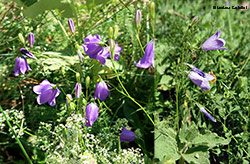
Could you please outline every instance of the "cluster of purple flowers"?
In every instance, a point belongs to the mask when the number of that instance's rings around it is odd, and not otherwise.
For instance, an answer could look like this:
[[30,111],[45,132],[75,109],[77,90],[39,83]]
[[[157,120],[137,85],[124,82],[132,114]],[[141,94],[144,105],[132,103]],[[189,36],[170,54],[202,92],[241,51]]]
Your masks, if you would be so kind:
[[[31,71],[32,70],[28,64],[26,58],[23,56],[19,57],[17,57],[15,61],[15,66],[13,70],[14,71],[14,75],[17,76],[21,73],[24,75],[25,75],[26,71],[29,70]],[[30,58],[35,58],[35,56],[30,52],[26,49],[25,48],[21,48],[20,51],[22,54]],[[28,36],[29,47],[30,46],[31,48],[34,44],[34,34],[32,33],[31,32]]]

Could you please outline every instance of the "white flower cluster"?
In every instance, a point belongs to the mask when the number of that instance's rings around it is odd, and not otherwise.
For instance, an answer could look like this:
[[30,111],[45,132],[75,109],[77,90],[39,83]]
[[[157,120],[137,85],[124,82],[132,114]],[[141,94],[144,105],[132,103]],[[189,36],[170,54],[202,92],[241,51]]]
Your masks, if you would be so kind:
[[[61,124],[57,125],[53,130],[51,124],[41,123],[43,131],[41,130],[41,135],[38,135],[38,137],[36,145],[46,152],[46,157],[45,162],[51,164],[95,164],[99,163],[106,164],[120,163],[129,164],[131,163],[142,164],[144,163],[143,156],[140,152],[140,149],[123,149],[118,152],[118,149],[111,148],[115,145],[118,148],[117,144],[118,136],[111,133],[96,136],[92,134],[87,133],[85,128],[85,118],[82,117],[81,114],[73,114],[67,118],[65,125]],[[102,140],[106,141],[109,139],[111,143],[103,142]],[[113,146],[110,147],[110,145],[113,141]],[[43,130],[47,129],[47,134]],[[46,135],[50,133],[50,138]],[[42,134],[45,136],[41,136]]]
[[[14,109],[6,109],[5,111],[4,109],[5,115],[6,115],[14,130],[18,138],[20,138],[24,133],[24,126],[25,124],[23,111],[21,111]],[[12,136],[12,138],[15,138],[15,136],[12,131],[8,126],[6,122],[5,117],[4,118],[3,113],[0,113],[0,131],[4,131],[4,128],[7,127],[9,132]]]

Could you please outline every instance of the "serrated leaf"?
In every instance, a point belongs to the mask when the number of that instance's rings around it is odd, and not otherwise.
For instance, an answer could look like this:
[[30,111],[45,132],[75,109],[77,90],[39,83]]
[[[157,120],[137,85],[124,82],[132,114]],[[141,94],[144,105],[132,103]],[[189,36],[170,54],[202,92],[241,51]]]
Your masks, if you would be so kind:
[[180,154],[178,153],[178,149],[177,145],[176,136],[177,135],[175,131],[171,128],[160,127],[160,126],[156,129],[155,134],[155,158],[158,158],[159,160],[163,160],[165,156],[169,158],[170,159],[178,160],[180,158]]
[[199,134],[192,142],[192,144],[197,145],[204,145],[210,147],[208,148],[212,148],[219,145],[225,145],[229,144],[230,140],[228,139],[222,138],[224,137],[220,137],[215,133],[213,133],[209,131],[204,131],[203,134]]

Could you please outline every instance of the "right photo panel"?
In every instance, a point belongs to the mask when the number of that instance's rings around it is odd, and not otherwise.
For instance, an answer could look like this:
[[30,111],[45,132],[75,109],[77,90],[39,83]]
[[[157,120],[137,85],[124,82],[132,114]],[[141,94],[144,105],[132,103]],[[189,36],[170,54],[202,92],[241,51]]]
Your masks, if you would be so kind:
[[250,44],[249,1],[207,1],[203,0],[195,1],[156,0],[155,46],[155,120],[154,137],[154,159],[155,163],[166,164],[207,164],[242,163],[246,164],[250,162],[250,104]]

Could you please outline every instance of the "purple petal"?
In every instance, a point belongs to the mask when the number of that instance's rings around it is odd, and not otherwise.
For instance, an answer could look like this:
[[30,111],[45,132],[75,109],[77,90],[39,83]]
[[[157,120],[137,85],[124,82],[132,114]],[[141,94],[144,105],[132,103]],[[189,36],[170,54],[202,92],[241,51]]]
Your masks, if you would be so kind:
[[20,59],[18,56],[15,61],[15,66],[13,70],[14,71],[14,75],[17,76],[20,74],[20,66],[19,68]]
[[152,42],[149,42],[146,48],[145,53],[142,59],[139,59],[141,60],[137,63],[135,63],[137,67],[143,68],[145,69],[149,68],[152,65],[154,68],[154,41],[150,41]]
[[75,88],[75,90],[76,98],[80,98],[82,86],[80,83],[76,83]]
[[44,87],[43,85],[42,92],[40,95],[38,95],[37,101],[39,105],[43,104],[49,101],[51,98],[53,91],[52,87],[49,85],[45,85]]
[[193,82],[197,85],[204,90],[208,90],[210,89],[210,85],[207,79],[201,76],[197,73],[193,71],[191,71],[188,76],[192,82]]
[[120,142],[128,141],[129,142],[134,140],[135,138],[135,133],[129,130],[128,130],[123,126],[122,134],[120,136]]
[[87,127],[92,126],[93,123],[97,120],[98,116],[98,112],[99,110],[96,104],[95,103],[91,103],[87,105],[86,108],[86,112],[85,117],[87,121],[86,125]]
[[201,106],[200,111],[203,112],[211,121],[216,122],[215,118],[208,113],[203,106],[202,108]]
[[108,96],[109,94],[109,90],[105,82],[104,81],[100,81],[102,82],[97,83],[95,92],[94,97],[95,101],[98,97],[100,100],[100,101],[104,101]]
[[30,52],[24,48],[21,48],[20,51],[21,53],[31,58],[35,58],[35,56]]
[[34,34],[33,33],[29,33],[28,38],[29,45],[31,48],[34,44]]
[[212,50],[223,49],[227,50],[226,48],[222,48],[225,44],[226,43],[225,40],[224,40],[218,37],[221,35],[221,31],[219,30],[218,29],[217,33],[212,36],[207,40],[203,43],[202,48],[204,50],[208,51]]

